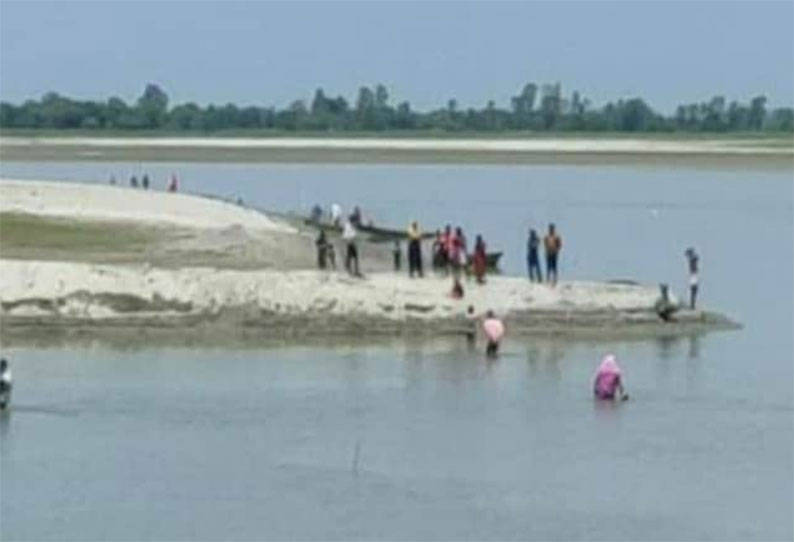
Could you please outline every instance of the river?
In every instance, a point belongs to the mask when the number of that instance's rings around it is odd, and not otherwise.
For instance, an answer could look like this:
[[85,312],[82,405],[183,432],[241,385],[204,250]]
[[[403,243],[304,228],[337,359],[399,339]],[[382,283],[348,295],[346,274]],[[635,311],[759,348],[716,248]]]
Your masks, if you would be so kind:
[[[414,218],[426,225],[461,224],[470,236],[482,232],[490,249],[503,250],[505,272],[523,274],[526,229],[555,221],[563,238],[562,277],[667,282],[682,295],[686,278],[685,247],[694,245],[701,255],[701,303],[744,324],[743,330],[648,341],[509,340],[499,361],[487,363],[480,352],[451,340],[293,344],[233,349],[182,348],[145,344],[122,346],[92,341],[48,347],[16,344],[3,348],[15,372],[14,409],[0,419],[0,538],[9,540],[504,539],[750,540],[791,539],[794,502],[794,367],[794,187],[791,171],[635,167],[57,163],[2,163],[3,177],[106,182],[111,173],[122,179],[147,171],[158,188],[174,170],[186,190],[241,199],[247,204],[280,211],[307,210],[313,203],[357,205],[379,222],[401,226]],[[618,405],[596,404],[590,397],[591,374],[605,352],[621,360],[631,401]]]

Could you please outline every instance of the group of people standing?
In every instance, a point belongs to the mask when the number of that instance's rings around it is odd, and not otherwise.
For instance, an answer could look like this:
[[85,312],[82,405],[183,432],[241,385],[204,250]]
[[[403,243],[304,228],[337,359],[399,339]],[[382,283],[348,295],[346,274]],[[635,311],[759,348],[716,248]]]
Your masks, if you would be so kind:
[[470,268],[478,283],[483,284],[485,280],[485,276],[487,269],[487,256],[486,245],[481,235],[476,235],[473,252],[469,255],[467,239],[461,227],[457,227],[453,230],[449,223],[442,231],[438,229],[432,248],[433,266],[435,270],[441,270],[448,274],[451,272],[456,279],[460,277],[461,271]]
[[[148,174],[144,173],[139,182],[137,175],[132,175],[129,180],[129,186],[132,188],[141,188],[147,191],[150,187],[150,179]],[[166,185],[166,190],[173,193],[178,191],[178,180],[176,174],[172,173]],[[116,177],[112,174],[109,180],[109,184],[115,186],[117,183]]]
[[[558,278],[558,265],[559,255],[562,248],[562,238],[557,234],[555,224],[551,223],[548,227],[548,232],[543,239],[543,244],[545,253],[546,269],[546,279],[551,285],[556,285]],[[543,283],[543,276],[540,265],[540,238],[535,229],[530,229],[527,244],[527,259],[529,279],[532,282]]]

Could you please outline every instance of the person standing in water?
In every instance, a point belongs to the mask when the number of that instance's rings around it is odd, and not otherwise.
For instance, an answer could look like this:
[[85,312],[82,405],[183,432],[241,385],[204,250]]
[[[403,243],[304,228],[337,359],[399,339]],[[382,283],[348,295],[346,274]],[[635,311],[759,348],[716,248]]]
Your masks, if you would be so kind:
[[554,224],[550,223],[548,228],[548,232],[544,239],[544,244],[546,255],[547,280],[552,286],[556,285],[558,278],[558,265],[559,253],[562,247],[562,242],[560,237],[556,232],[556,228]]
[[527,259],[529,278],[530,282],[543,282],[542,272],[540,266],[539,251],[540,239],[535,229],[530,229],[527,244]]
[[6,409],[10,403],[12,384],[12,375],[6,359],[2,358],[0,361],[0,409]]
[[501,320],[497,318],[492,310],[489,310],[486,314],[486,319],[484,320],[482,325],[484,333],[487,339],[486,352],[486,357],[491,358],[497,357],[500,343],[505,333],[504,325]]
[[408,257],[409,277],[413,278],[415,273],[421,278],[423,277],[421,246],[421,231],[416,220],[410,224],[408,231],[409,244],[408,242]]
[[625,392],[622,380],[622,373],[614,355],[607,355],[603,359],[594,377],[593,389],[595,397],[602,400],[612,400],[616,399],[625,400],[629,398]]
[[361,276],[359,269],[359,258],[356,241],[357,232],[352,220],[348,219],[345,224],[343,230],[342,237],[346,244],[346,250],[345,267],[349,274],[357,277]]
[[688,264],[689,277],[690,309],[693,310],[696,308],[696,302],[699,286],[699,256],[693,247],[689,247],[685,252]]

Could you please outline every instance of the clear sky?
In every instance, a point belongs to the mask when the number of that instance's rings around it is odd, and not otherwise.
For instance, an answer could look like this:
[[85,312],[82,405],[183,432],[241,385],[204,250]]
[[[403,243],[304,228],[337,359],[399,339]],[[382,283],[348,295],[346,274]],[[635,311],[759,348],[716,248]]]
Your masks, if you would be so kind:
[[562,82],[565,93],[577,88],[597,104],[620,97],[641,96],[660,111],[671,112],[677,103],[705,100],[716,93],[744,101],[757,94],[766,93],[772,105],[791,105],[794,92],[794,0],[770,1],[635,2],[603,1],[533,2],[323,2],[105,1],[30,1],[0,0],[0,98],[14,103],[52,90],[76,98],[103,99],[116,94],[129,101],[140,94],[146,82],[158,82],[176,102],[190,101],[284,106],[296,98],[310,99],[316,87],[354,99],[359,85],[383,82],[389,89],[393,102],[406,99],[418,110],[441,105],[454,96],[462,106],[482,106],[491,98],[504,107],[526,82]]

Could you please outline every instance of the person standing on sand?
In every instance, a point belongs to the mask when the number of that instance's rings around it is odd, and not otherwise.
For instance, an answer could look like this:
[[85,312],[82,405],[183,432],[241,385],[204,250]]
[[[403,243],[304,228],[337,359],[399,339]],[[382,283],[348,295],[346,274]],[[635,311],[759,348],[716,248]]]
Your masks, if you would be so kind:
[[559,253],[562,247],[562,243],[561,238],[557,234],[555,224],[550,223],[548,227],[548,232],[544,239],[544,245],[546,256],[547,280],[552,286],[556,285],[558,278],[558,265]]
[[421,279],[423,276],[423,270],[421,248],[421,231],[416,221],[413,221],[410,225],[408,231],[408,236],[409,240],[408,247],[408,257],[409,277],[413,278],[416,272]]
[[451,262],[452,262],[452,254],[454,241],[454,237],[451,229],[451,225],[447,224],[441,237],[442,246],[443,264],[446,275],[449,274]]
[[144,190],[148,190],[149,188],[150,183],[149,178],[147,174],[144,174],[142,178],[141,185]]
[[395,240],[392,252],[393,256],[394,271],[399,272],[401,268],[401,261],[402,257],[401,246],[399,240]]
[[696,302],[699,286],[699,256],[693,247],[689,247],[685,252],[688,264],[689,278],[690,304],[690,309],[695,310],[696,306]]
[[481,284],[485,284],[485,277],[487,266],[487,257],[486,246],[480,234],[476,236],[473,258],[472,257],[473,270],[477,283]]
[[357,231],[351,219],[348,219],[345,223],[343,230],[342,237],[346,244],[346,250],[345,267],[349,274],[357,277],[361,276],[359,269],[359,257],[356,242]]
[[543,282],[542,272],[539,261],[539,251],[540,239],[535,229],[530,229],[527,244],[527,259],[529,278],[530,282]]
[[322,270],[327,268],[327,248],[328,244],[326,234],[324,230],[320,229],[319,235],[316,241],[317,255],[317,262],[318,268]]
[[138,186],[138,180],[136,176],[134,174],[130,179],[130,186],[133,188],[137,188]]
[[172,173],[167,187],[167,191],[172,193],[176,193],[178,190],[178,182],[177,177],[175,173]]

